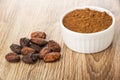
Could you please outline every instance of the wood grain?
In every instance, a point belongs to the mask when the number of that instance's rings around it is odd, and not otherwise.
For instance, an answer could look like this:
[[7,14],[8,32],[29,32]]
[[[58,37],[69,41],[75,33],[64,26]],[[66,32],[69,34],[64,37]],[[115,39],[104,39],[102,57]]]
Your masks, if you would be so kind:
[[[119,28],[120,22],[120,1],[118,0],[0,0],[0,80],[120,80],[120,26]],[[115,35],[113,43],[109,48],[101,52],[94,54],[87,54],[89,55],[82,54],[72,51],[65,46],[61,36],[60,25],[59,21],[62,14],[62,13],[71,8],[77,7],[79,6],[83,6],[85,5],[90,5],[103,7],[108,9],[112,11],[116,18],[115,31]],[[7,53],[10,52],[9,46],[13,43],[19,43],[19,39],[22,37],[29,37],[29,36],[32,31],[45,31],[47,34],[47,39],[52,39],[56,41],[61,44],[62,50],[61,54],[62,54],[60,61],[53,63],[44,63],[43,61],[39,61],[37,64],[33,65],[24,64],[23,62],[17,63],[16,64],[8,63],[4,58]]]

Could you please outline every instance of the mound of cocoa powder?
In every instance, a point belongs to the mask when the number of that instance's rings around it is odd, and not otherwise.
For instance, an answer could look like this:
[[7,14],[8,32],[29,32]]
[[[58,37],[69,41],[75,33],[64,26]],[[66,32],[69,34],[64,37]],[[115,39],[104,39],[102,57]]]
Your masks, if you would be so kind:
[[77,9],[69,13],[64,17],[63,22],[64,26],[69,29],[76,32],[85,33],[92,33],[102,31],[108,28],[112,23],[112,17],[105,12],[100,12],[95,10],[91,10],[88,8],[84,9]]

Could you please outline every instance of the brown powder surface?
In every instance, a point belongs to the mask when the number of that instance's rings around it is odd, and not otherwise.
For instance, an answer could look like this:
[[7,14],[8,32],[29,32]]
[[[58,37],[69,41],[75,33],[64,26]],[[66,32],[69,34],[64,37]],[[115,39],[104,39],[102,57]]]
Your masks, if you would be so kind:
[[63,21],[63,25],[67,28],[73,31],[83,33],[92,33],[102,31],[108,28],[112,23],[112,17],[107,14],[106,12],[102,12],[93,10],[91,10],[88,8],[84,9],[77,9],[69,13],[64,17]]

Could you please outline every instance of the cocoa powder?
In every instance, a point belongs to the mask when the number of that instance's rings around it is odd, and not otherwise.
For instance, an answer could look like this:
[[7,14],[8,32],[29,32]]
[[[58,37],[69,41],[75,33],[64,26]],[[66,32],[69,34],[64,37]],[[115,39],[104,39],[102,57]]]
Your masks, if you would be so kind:
[[91,10],[88,8],[84,9],[77,9],[69,13],[64,17],[63,22],[64,26],[69,29],[76,32],[85,33],[92,33],[102,31],[108,28],[112,23],[112,17],[105,12],[95,11],[96,10]]

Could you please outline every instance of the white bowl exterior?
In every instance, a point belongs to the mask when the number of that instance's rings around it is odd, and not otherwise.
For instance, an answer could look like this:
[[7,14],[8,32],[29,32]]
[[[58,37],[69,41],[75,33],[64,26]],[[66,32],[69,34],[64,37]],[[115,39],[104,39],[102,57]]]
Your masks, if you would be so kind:
[[[107,12],[111,17],[112,15],[113,21],[113,22],[111,26],[109,26],[111,27],[103,31],[94,33],[90,33],[86,34],[82,33],[78,33],[67,29],[67,27],[66,29],[62,23],[62,18],[61,21],[61,27],[62,31],[63,39],[68,48],[69,48],[77,52],[88,53],[94,53],[99,52],[107,48],[111,43],[113,39],[114,33],[114,24],[115,20],[114,22],[114,17],[110,12],[105,10],[101,8],[92,7],[92,8],[87,6],[87,8],[94,9],[99,11],[103,11]],[[79,7],[78,9],[80,9]]]
[[111,29],[103,34],[96,35],[92,36],[93,35],[89,36],[91,35],[87,36],[81,35],[75,35],[68,31],[64,29],[62,29],[63,38],[65,43],[67,46],[68,47],[73,50],[78,52],[87,53],[93,53],[101,51],[107,48],[111,43],[113,38],[114,30],[112,27]]

